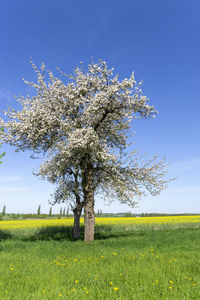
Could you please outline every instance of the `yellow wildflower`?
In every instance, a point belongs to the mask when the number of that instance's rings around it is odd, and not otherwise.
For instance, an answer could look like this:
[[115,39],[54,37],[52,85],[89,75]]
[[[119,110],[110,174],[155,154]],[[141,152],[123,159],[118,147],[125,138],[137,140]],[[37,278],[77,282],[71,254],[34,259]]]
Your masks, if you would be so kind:
[[120,289],[118,287],[114,287],[114,291],[118,291]]

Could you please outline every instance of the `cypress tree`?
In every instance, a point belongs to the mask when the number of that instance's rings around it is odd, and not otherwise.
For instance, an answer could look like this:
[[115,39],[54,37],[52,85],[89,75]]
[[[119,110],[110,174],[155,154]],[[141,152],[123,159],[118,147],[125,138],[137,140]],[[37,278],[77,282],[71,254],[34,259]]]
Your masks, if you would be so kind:
[[37,215],[40,215],[41,209],[41,205],[38,206]]
[[60,216],[62,216],[62,206],[60,209]]
[[50,207],[49,212],[49,216],[52,216],[52,207]]
[[65,207],[63,211],[63,216],[65,216]]
[[3,206],[2,216],[5,216],[6,212],[6,205]]

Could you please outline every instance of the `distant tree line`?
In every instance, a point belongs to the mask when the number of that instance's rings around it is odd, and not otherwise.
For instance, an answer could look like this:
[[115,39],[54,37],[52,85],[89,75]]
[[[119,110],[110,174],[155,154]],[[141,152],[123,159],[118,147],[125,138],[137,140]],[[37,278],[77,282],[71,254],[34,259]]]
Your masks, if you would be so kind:
[[50,217],[55,218],[67,217],[71,217],[74,215],[69,213],[69,208],[60,208],[60,213],[57,213],[53,214],[52,209],[52,207],[50,207],[49,212],[48,214],[42,213],[41,210],[41,205],[38,206],[36,213],[28,213],[24,214],[16,213],[6,213],[6,205],[4,205],[2,210],[0,214],[0,220],[4,219],[2,218],[11,219],[17,219],[22,218],[20,219],[33,218],[46,218]]
[[[49,213],[47,214],[41,213],[41,205],[39,205],[36,213],[34,214],[28,213],[24,214],[16,213],[6,213],[6,205],[3,205],[2,212],[1,210],[0,216],[0,220],[7,219],[27,219],[42,218],[40,219],[49,218],[56,218],[67,217],[72,218],[74,214],[69,212],[69,208],[60,208],[60,212],[57,214],[53,214],[52,209],[52,207],[49,208]],[[182,216],[195,215],[199,215],[199,213],[195,214],[189,213],[176,214],[156,213],[145,213],[135,214],[131,213],[131,211],[127,212],[111,213],[103,213],[102,210],[98,210],[95,214],[95,217],[108,217],[112,218],[117,217],[154,217],[175,216]],[[81,215],[84,216],[84,214]]]

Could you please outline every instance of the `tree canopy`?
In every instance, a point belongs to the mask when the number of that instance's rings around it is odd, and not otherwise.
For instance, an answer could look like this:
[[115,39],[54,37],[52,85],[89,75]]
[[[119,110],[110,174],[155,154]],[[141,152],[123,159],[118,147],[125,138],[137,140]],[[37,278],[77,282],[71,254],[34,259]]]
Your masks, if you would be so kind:
[[[85,241],[94,239],[94,193],[101,193],[110,201],[116,199],[133,207],[135,206],[137,197],[143,196],[147,191],[153,195],[157,195],[165,188],[168,181],[164,179],[167,164],[164,159],[158,160],[157,154],[147,161],[139,161],[135,151],[129,154],[125,151],[128,145],[127,141],[133,120],[147,118],[154,118],[157,113],[153,106],[148,104],[149,100],[142,92],[142,83],[137,84],[133,72],[129,78],[119,81],[117,76],[113,76],[113,68],[108,70],[106,62],[101,60],[96,64],[89,64],[87,73],[81,66],[76,68],[73,75],[67,75],[59,70],[63,80],[54,76],[51,71],[47,71],[43,62],[40,70],[31,62],[37,76],[37,83],[25,81],[26,84],[34,88],[37,93],[33,96],[20,97],[16,100],[23,106],[21,111],[10,109],[4,114],[11,120],[6,122],[0,119],[0,123],[6,130],[3,135],[4,142],[16,147],[16,151],[30,150],[34,153],[30,157],[35,158],[35,154],[40,153],[47,154],[47,158],[41,165],[39,171],[34,173],[42,178],[58,184],[59,188],[55,194],[55,199],[62,199],[71,200],[73,195],[77,201],[76,193],[84,205],[85,229]],[[74,200],[74,207],[78,204]]]

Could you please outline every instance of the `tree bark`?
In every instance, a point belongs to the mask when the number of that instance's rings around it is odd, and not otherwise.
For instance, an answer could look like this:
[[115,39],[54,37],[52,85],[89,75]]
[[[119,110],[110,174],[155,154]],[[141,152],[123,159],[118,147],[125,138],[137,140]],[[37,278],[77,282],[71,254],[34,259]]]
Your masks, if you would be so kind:
[[74,220],[73,237],[75,239],[79,239],[80,237],[80,219],[82,211],[82,209],[84,205],[84,200],[82,203],[80,200],[80,196],[78,192],[79,183],[78,180],[78,174],[79,170],[77,169],[76,168],[75,173],[71,172],[74,174],[75,184],[73,191],[74,194],[76,199],[76,206],[73,210],[74,214]]
[[80,219],[82,211],[83,205],[81,202],[79,206],[78,204],[77,206],[74,210],[73,208],[74,216],[74,221],[73,236],[74,239],[79,239],[80,237]]
[[93,241],[94,239],[94,233],[95,221],[94,204],[94,198],[92,192],[89,196],[88,194],[87,201],[85,202],[84,213],[84,241]]
[[87,164],[86,168],[82,169],[82,184],[84,196],[84,241],[86,242],[95,240],[94,239],[95,220],[94,205],[94,173],[92,164]]

